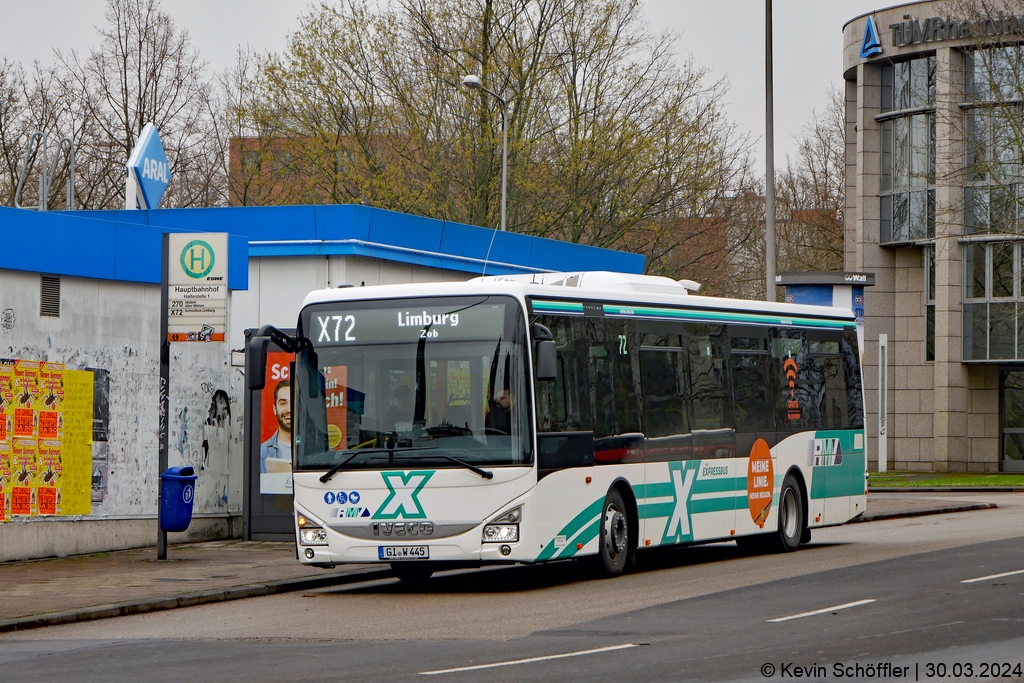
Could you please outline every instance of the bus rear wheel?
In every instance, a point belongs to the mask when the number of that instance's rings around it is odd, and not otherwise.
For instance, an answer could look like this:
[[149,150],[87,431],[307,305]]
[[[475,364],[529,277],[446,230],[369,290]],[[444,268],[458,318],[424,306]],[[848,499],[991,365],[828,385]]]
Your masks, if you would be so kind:
[[415,562],[392,562],[390,565],[393,573],[400,581],[407,582],[413,582],[424,581],[430,578],[433,573],[433,569],[429,566]]
[[799,547],[804,531],[805,524],[801,491],[794,477],[790,473],[784,480],[779,496],[778,529],[776,537],[778,549],[783,552],[790,552],[795,550]]
[[620,575],[624,570],[627,564],[631,549],[630,545],[628,511],[621,494],[618,490],[613,488],[607,494],[604,502],[600,524],[600,532],[598,553],[599,557],[598,569],[603,576],[612,577]]

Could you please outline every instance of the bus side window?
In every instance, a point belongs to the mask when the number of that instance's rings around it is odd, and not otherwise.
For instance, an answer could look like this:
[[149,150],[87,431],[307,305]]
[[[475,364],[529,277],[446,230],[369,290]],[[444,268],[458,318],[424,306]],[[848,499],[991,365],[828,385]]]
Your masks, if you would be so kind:
[[853,328],[847,328],[840,342],[840,353],[843,364],[844,375],[847,392],[847,406],[850,429],[864,429],[864,413],[860,356],[857,333]]
[[686,388],[687,380],[685,369],[686,360],[678,335],[660,335],[648,334],[643,336],[640,352],[640,362],[643,400],[642,404],[643,432],[648,438],[682,435],[689,433],[689,421],[686,408]]
[[[554,382],[536,382],[536,389],[538,400],[538,430],[550,432],[573,431],[589,431],[591,427],[589,388],[586,369],[585,342],[577,336],[573,319],[559,316],[538,316],[537,321],[546,326],[552,332],[558,352],[556,378]],[[584,354],[581,360],[581,350]]]
[[790,433],[819,428],[822,408],[823,382],[822,370],[818,361],[807,353],[807,331],[800,329],[784,329],[776,329],[772,340],[772,368],[771,375],[774,391],[777,428],[779,432]]
[[768,328],[743,327],[729,325],[730,342],[729,365],[732,384],[733,414],[737,433],[748,434],[775,432],[775,416],[772,407],[772,393],[769,387],[768,372]]
[[595,438],[607,437],[639,432],[639,410],[630,354],[635,352],[631,347],[632,331],[625,321],[601,318],[576,319],[577,333],[587,341],[588,357],[590,367],[591,393],[593,404]]
[[722,325],[696,324],[687,323],[684,327],[686,334],[686,344],[689,367],[689,394],[691,406],[693,437],[693,458],[733,457],[735,450],[735,433],[732,426],[731,403],[726,376],[725,359],[725,340]]

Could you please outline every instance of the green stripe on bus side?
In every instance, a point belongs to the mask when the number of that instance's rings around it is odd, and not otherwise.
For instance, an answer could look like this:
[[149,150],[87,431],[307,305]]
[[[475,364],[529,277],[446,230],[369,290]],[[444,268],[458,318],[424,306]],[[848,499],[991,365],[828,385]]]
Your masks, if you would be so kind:
[[644,504],[639,506],[638,514],[641,519],[648,519],[662,517],[667,517],[671,514],[675,507],[675,501],[652,504]]
[[604,305],[604,314],[644,318],[654,317],[674,319],[725,322],[740,322],[780,325],[838,328],[852,327],[854,322],[800,317],[784,317],[772,315],[740,313],[734,313],[718,310],[690,310]]
[[[596,500],[576,516],[559,531],[558,536],[565,536],[568,541],[575,533],[596,516],[600,514],[604,501],[604,496]],[[556,549],[554,544],[555,540],[552,538],[535,560],[540,561],[549,559],[556,554],[557,551],[563,549]]]
[[599,517],[591,525],[587,527],[569,544],[558,553],[557,559],[572,557],[579,551],[578,545],[585,545],[600,534],[600,525],[601,521]]
[[708,493],[715,493],[733,491],[746,491],[747,487],[747,476],[741,477],[730,477],[710,479],[699,479],[694,482],[693,494]]
[[[709,479],[698,479],[693,483],[693,494],[728,492],[733,491],[746,491],[748,478],[744,477],[729,477]],[[670,482],[656,482],[645,484],[637,484],[632,487],[637,500],[674,496],[674,485]]]
[[532,300],[532,305],[535,312],[541,309],[546,311],[567,312],[571,312],[584,313],[584,308],[582,303],[568,302]]
[[[731,511],[737,509],[746,509],[747,505],[746,495],[738,495],[709,499],[689,500],[689,515],[726,511]],[[668,518],[673,512],[676,505],[675,501],[639,505],[638,515],[642,519]]]
[[713,512],[729,511],[748,507],[746,494],[742,496],[734,496],[710,499],[694,500],[690,499],[690,515]]

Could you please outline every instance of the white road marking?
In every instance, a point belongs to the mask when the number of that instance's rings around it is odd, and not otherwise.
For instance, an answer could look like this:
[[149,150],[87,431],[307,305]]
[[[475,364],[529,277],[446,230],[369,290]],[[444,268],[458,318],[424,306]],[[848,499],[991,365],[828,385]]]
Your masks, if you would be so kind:
[[808,612],[766,620],[769,623],[777,623],[822,614],[876,602],[876,599],[867,599]]
[[640,646],[637,644],[624,644],[622,645],[612,646],[588,650],[509,661],[432,671],[423,672],[419,672],[420,675],[434,675],[492,668],[544,661],[607,652],[632,648]]
[[972,583],[979,582],[991,579],[1000,578],[1013,575],[1024,574],[1024,570],[1017,570],[1014,571],[997,574],[975,578],[961,581],[961,583],[967,584]]

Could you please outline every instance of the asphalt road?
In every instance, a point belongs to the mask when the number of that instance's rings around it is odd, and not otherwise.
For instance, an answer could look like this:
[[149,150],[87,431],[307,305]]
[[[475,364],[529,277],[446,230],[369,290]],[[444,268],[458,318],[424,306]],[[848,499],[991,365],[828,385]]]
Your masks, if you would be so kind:
[[1024,680],[1024,613],[1024,494],[973,495],[999,503],[998,510],[860,524],[815,532],[813,544],[788,555],[744,555],[731,543],[649,554],[635,572],[613,580],[593,580],[578,563],[444,573],[419,586],[386,580],[300,594],[281,595],[0,636],[0,676],[10,681],[192,681],[425,681],[616,680],[633,681],[769,680],[799,676],[833,680],[981,680]]

